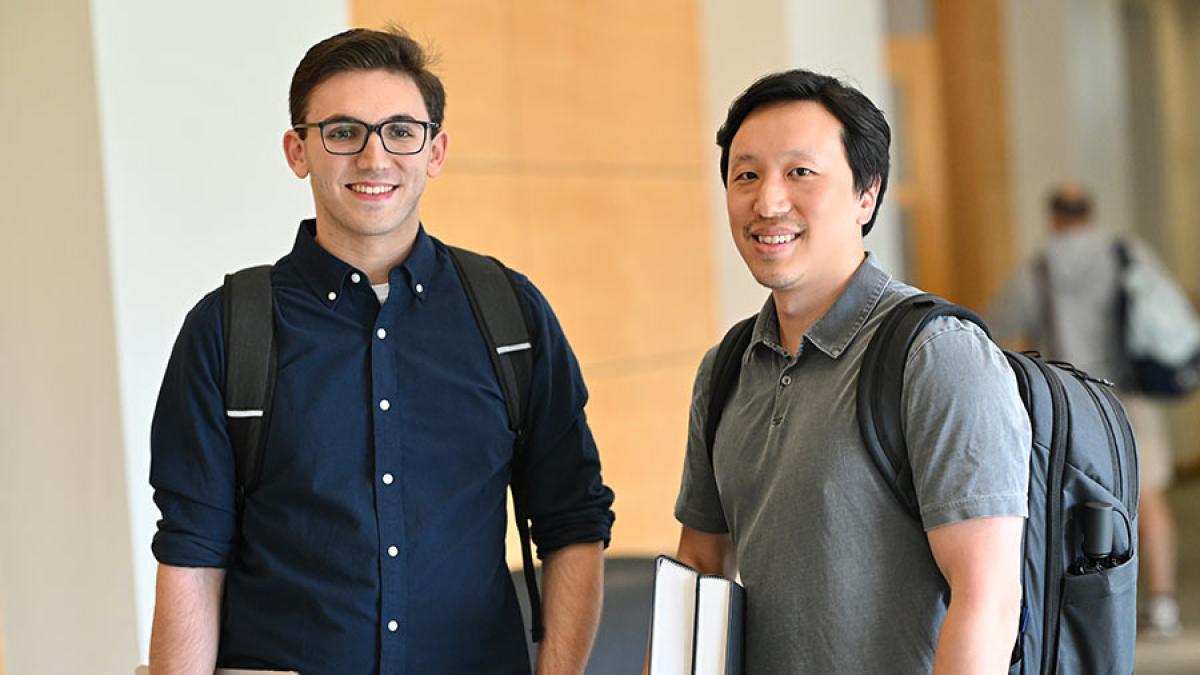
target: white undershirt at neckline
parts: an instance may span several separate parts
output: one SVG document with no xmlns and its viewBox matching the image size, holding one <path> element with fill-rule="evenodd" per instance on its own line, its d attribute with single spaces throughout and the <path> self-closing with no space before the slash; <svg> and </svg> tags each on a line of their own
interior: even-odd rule
<svg viewBox="0 0 1200 675">
<path fill-rule="evenodd" d="M 390 283 L 383 283 L 381 284 L 372 284 L 371 287 L 378 299 L 381 306 L 386 303 L 389 293 L 390 287 Z"/>
</svg>

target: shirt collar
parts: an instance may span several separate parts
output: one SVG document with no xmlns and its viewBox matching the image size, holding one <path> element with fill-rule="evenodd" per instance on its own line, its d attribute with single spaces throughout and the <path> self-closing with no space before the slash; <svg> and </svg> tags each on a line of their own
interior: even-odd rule
<svg viewBox="0 0 1200 675">
<path fill-rule="evenodd" d="M 873 253 L 868 253 L 833 306 L 813 325 L 805 336 L 806 340 L 828 356 L 835 359 L 841 356 L 858 333 L 875 307 L 893 277 L 882 269 Z M 756 320 L 750 345 L 742 357 L 744 363 L 754 346 L 760 343 L 780 353 L 787 354 L 780 345 L 778 320 L 773 297 L 768 297 Z"/>
<path fill-rule="evenodd" d="M 360 275 L 359 283 L 368 283 L 366 274 L 328 252 L 316 240 L 316 219 L 306 219 L 300 223 L 292 254 L 302 277 L 319 300 L 327 306 L 335 305 L 348 278 L 355 274 Z M 419 225 L 418 232 L 411 251 L 402 264 L 392 269 L 389 274 L 389 282 L 399 281 L 412 292 L 422 295 L 414 290 L 415 285 L 430 278 L 435 268 L 437 255 L 433 240 L 424 230 L 423 225 Z M 407 278 L 395 279 L 397 273 L 405 274 Z"/>
</svg>

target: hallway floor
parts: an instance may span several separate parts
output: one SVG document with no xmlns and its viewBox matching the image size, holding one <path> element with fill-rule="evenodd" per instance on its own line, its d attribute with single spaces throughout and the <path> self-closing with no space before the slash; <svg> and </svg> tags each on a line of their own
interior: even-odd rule
<svg viewBox="0 0 1200 675">
<path fill-rule="evenodd" d="M 1192 476 L 1177 483 L 1170 496 L 1177 521 L 1179 549 L 1179 595 L 1184 633 L 1177 638 L 1163 642 L 1144 640 L 1138 642 L 1136 658 L 1138 675 L 1200 675 L 1200 476 Z"/>
</svg>

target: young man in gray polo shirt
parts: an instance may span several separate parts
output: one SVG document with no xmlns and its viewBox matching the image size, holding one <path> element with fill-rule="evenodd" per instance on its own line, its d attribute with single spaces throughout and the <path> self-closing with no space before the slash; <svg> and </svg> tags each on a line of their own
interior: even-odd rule
<svg viewBox="0 0 1200 675">
<path fill-rule="evenodd" d="M 762 78 L 735 100 L 718 135 L 731 234 L 752 275 L 772 293 L 757 318 L 738 382 L 725 408 L 710 461 L 703 434 L 715 348 L 702 360 L 694 388 L 687 453 L 675 517 L 683 524 L 677 557 L 704 572 L 740 576 L 747 590 L 746 673 L 1005 673 L 1019 624 L 1021 541 L 1026 507 L 1030 429 L 1013 376 L 1000 350 L 976 326 L 950 318 L 933 321 L 910 350 L 904 385 L 905 429 L 921 514 L 920 524 L 905 512 L 866 453 L 856 422 L 855 389 L 863 353 L 886 312 L 917 290 L 893 279 L 863 247 L 887 185 L 890 130 L 881 112 L 858 91 L 831 78 L 798 69 Z"/>
</svg>

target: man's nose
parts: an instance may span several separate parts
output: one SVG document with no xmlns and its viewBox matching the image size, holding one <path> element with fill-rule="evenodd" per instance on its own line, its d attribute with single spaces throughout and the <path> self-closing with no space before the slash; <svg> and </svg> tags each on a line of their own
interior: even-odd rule
<svg viewBox="0 0 1200 675">
<path fill-rule="evenodd" d="M 364 148 L 357 156 L 356 162 L 359 169 L 368 170 L 383 168 L 390 162 L 390 154 L 384 149 L 382 139 L 378 132 L 374 132 L 369 134 Z"/>
<path fill-rule="evenodd" d="M 781 179 L 766 177 L 760 183 L 755 202 L 755 211 L 758 216 L 764 218 L 774 218 L 786 215 L 791 211 L 791 204 L 786 186 Z"/>
</svg>

